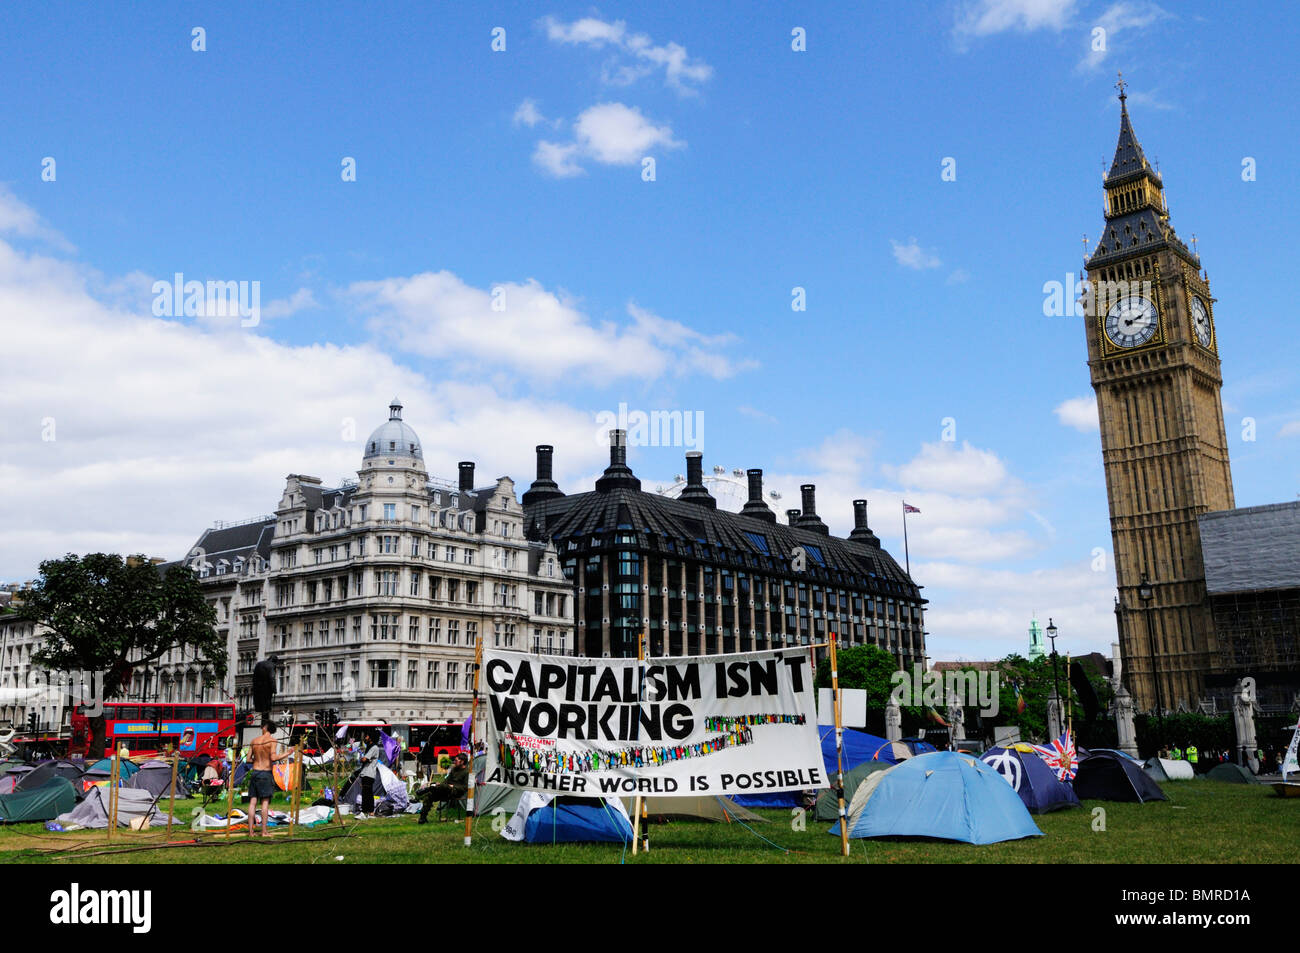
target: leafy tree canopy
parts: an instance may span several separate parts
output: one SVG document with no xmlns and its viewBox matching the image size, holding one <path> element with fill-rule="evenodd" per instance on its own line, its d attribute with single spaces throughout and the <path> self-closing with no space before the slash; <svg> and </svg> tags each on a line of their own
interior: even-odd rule
<svg viewBox="0 0 1300 953">
<path fill-rule="evenodd" d="M 205 598 L 193 572 L 187 566 L 172 566 L 163 574 L 143 556 L 124 560 L 120 555 L 96 553 L 80 557 L 74 554 L 41 563 L 39 578 L 17 607 L 17 616 L 46 629 L 46 642 L 34 655 L 35 661 L 51 670 L 93 672 L 102 677 L 102 698 L 113 699 L 129 684 L 132 667 L 154 662 L 173 649 L 192 652 L 202 663 L 204 686 L 216 685 L 227 671 L 226 642 L 215 632 L 216 612 Z"/>
</svg>

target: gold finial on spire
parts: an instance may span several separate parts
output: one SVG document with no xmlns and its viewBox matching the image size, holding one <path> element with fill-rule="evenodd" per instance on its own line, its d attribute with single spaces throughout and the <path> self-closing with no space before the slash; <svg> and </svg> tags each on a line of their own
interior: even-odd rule
<svg viewBox="0 0 1300 953">
<path fill-rule="evenodd" d="M 1193 252 L 1198 255 L 1198 240 L 1194 232 L 1191 236 L 1191 240 L 1193 247 Z"/>
<path fill-rule="evenodd" d="M 1115 86 L 1119 91 L 1119 99 L 1122 105 L 1125 103 L 1127 97 L 1126 94 L 1126 88 L 1128 84 L 1122 79 L 1122 71 L 1118 71 L 1118 80 Z"/>
</svg>

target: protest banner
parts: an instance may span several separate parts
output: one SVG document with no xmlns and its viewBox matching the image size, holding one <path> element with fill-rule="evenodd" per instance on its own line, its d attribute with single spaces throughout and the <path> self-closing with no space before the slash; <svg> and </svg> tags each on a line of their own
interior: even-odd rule
<svg viewBox="0 0 1300 953">
<path fill-rule="evenodd" d="M 593 659 L 511 652 L 484 648 L 482 674 L 487 703 L 485 783 L 579 796 L 741 794 L 824 788 L 827 784 L 816 723 L 810 659 L 804 648 L 714 656 Z"/>
</svg>

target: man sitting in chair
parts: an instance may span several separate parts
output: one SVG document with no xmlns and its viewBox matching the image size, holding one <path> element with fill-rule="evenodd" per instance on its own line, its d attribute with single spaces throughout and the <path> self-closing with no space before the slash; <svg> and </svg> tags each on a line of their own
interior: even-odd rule
<svg viewBox="0 0 1300 953">
<path fill-rule="evenodd" d="M 434 801 L 443 802 L 458 800 L 467 796 L 468 786 L 468 755 L 461 753 L 456 755 L 454 762 L 444 781 L 421 789 L 416 793 L 423 801 L 418 823 L 425 824 Z"/>
</svg>

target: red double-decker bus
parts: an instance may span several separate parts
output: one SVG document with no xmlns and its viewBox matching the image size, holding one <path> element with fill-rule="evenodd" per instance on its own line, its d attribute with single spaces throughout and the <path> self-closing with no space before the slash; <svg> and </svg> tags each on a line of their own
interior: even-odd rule
<svg viewBox="0 0 1300 953">
<path fill-rule="evenodd" d="M 223 740 L 236 735 L 236 716 L 234 703 L 166 703 L 104 702 L 105 734 L 101 750 L 89 751 L 89 719 L 80 705 L 73 709 L 69 754 L 80 754 L 89 759 L 109 756 L 124 745 L 132 757 L 158 756 L 171 746 L 183 757 L 193 757 L 203 754 L 217 756 L 222 752 Z"/>
</svg>

